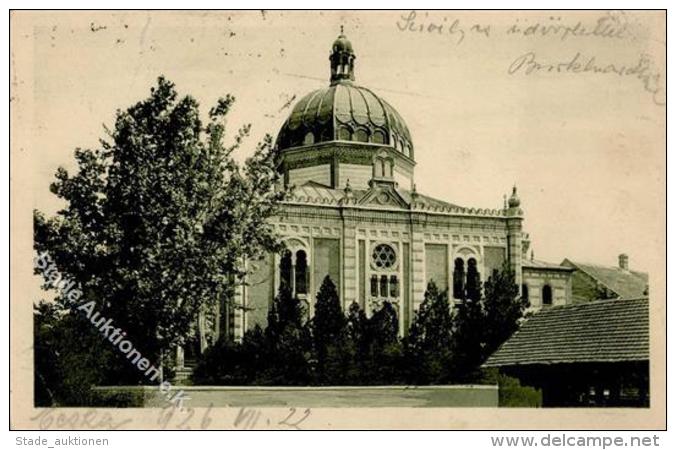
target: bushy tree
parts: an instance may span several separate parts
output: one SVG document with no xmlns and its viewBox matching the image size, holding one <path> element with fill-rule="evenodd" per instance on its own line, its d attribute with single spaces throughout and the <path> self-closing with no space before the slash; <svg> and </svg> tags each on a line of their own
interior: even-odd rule
<svg viewBox="0 0 676 450">
<path fill-rule="evenodd" d="M 243 351 L 241 344 L 229 339 L 223 338 L 218 340 L 211 346 L 206 349 L 203 355 L 199 357 L 197 364 L 191 375 L 192 381 L 197 384 L 218 385 L 246 385 L 253 381 L 246 376 L 250 371 L 250 359 L 253 355 Z"/>
<path fill-rule="evenodd" d="M 268 314 L 268 322 L 265 331 L 265 347 L 264 352 L 267 362 L 265 369 L 259 378 L 259 384 L 300 385 L 308 384 L 311 379 L 311 368 L 309 363 L 312 347 L 311 335 L 309 327 L 305 320 L 306 312 L 300 300 L 292 294 L 291 289 L 283 282 Z"/>
<path fill-rule="evenodd" d="M 362 384 L 400 384 L 403 380 L 403 351 L 399 335 L 399 326 L 397 313 L 393 305 L 389 301 L 384 301 L 380 309 L 376 310 L 371 317 L 367 320 L 363 346 L 366 351 L 362 357 L 366 360 L 362 374 Z"/>
<path fill-rule="evenodd" d="M 467 291 L 473 296 L 463 298 L 457 307 L 453 319 L 453 377 L 455 381 L 464 382 L 471 381 L 479 376 L 479 367 L 484 358 L 485 334 L 484 311 L 481 299 L 481 286 L 475 286 Z"/>
<path fill-rule="evenodd" d="M 252 384 L 268 384 L 289 385 L 309 384 L 332 385 L 445 384 L 453 382 L 473 383 L 492 382 L 498 379 L 494 373 L 491 379 L 480 367 L 486 358 L 517 329 L 527 304 L 518 294 L 512 274 L 506 266 L 502 272 L 496 272 L 485 283 L 485 296 L 479 283 L 464 291 L 472 296 L 461 300 L 453 314 L 447 292 L 440 292 L 435 283 L 430 283 L 404 340 L 399 338 L 399 323 L 395 307 L 386 301 L 369 318 L 357 303 L 352 303 L 346 317 L 341 310 L 338 293 L 329 277 L 325 279 L 317 296 L 316 313 L 309 326 L 304 322 L 305 312 L 301 302 L 292 296 L 287 286 L 282 285 L 269 313 L 266 330 L 258 328 L 246 333 L 242 344 L 223 344 L 219 354 L 216 349 L 206 353 L 213 356 L 210 369 L 219 373 L 203 379 L 220 384 L 231 384 L 238 380 L 248 380 Z"/>
<path fill-rule="evenodd" d="M 369 353 L 369 335 L 368 328 L 369 322 L 365 312 L 357 302 L 353 302 L 350 306 L 347 314 L 345 332 L 347 341 L 353 353 L 350 370 L 350 384 L 365 384 L 364 375 L 367 371 L 367 361 Z"/>
<path fill-rule="evenodd" d="M 338 293 L 335 285 L 328 274 L 324 279 L 316 297 L 315 310 L 312 320 L 312 326 L 313 334 L 318 351 L 325 348 L 341 334 L 346 324 L 346 319 L 341 307 Z"/>
<path fill-rule="evenodd" d="M 97 331 L 92 328 L 84 316 L 66 314 L 55 302 L 41 301 L 34 308 L 34 398 L 35 406 L 78 406 L 92 404 L 91 386 L 105 381 L 105 363 L 109 365 L 113 358 L 112 349 L 103 342 Z"/>
<path fill-rule="evenodd" d="M 368 320 L 364 311 L 357 302 L 353 302 L 350 306 L 346 319 L 346 327 L 349 338 L 356 344 L 362 342 L 366 333 L 366 329 Z"/>
<path fill-rule="evenodd" d="M 520 296 L 518 287 L 515 282 L 514 273 L 506 263 L 500 271 L 495 270 L 483 285 L 483 296 L 480 288 L 471 290 L 474 298 L 465 298 L 458 307 L 454 320 L 454 370 L 459 381 L 466 381 L 480 378 L 479 367 L 489 356 L 517 330 L 526 310 L 529 305 L 528 300 Z"/>
<path fill-rule="evenodd" d="M 519 294 L 519 288 L 515 282 L 514 272 L 506 264 L 501 271 L 495 271 L 484 284 L 484 321 L 486 344 L 484 351 L 485 359 L 489 356 L 517 330 L 526 310 L 530 305 L 528 299 L 523 297 Z"/>
<path fill-rule="evenodd" d="M 96 311 L 115 322 L 140 351 L 157 366 L 164 352 L 183 342 L 200 308 L 222 299 L 227 299 L 242 270 L 241 261 L 247 257 L 254 258 L 266 251 L 279 249 L 279 244 L 268 220 L 285 194 L 275 188 L 278 178 L 271 136 L 267 136 L 242 167 L 231 156 L 249 134 L 250 126 L 245 126 L 236 131 L 233 144 L 225 145 L 225 119 L 234 104 L 234 98 L 228 95 L 209 111 L 206 124 L 200 118 L 198 103 L 190 96 L 179 98 L 173 83 L 161 77 L 148 98 L 117 114 L 115 125 L 97 149 L 74 151 L 78 169 L 73 176 L 60 167 L 50 190 L 66 204 L 54 217 L 46 217 L 36 210 L 34 214 L 34 247 L 39 252 L 47 252 L 63 275 L 81 285 L 86 301 L 96 301 Z M 138 373 L 132 369 L 128 374 L 112 376 L 119 382 L 131 382 Z M 55 300 L 67 308 L 73 308 L 57 291 Z"/>
<path fill-rule="evenodd" d="M 447 291 L 441 292 L 433 281 L 428 284 L 423 300 L 416 313 L 411 324 L 408 335 L 404 341 L 408 382 L 416 384 L 437 384 L 446 382 L 449 378 L 452 364 L 453 328 L 452 310 L 448 297 Z"/>
<path fill-rule="evenodd" d="M 324 383 L 328 381 L 326 372 L 327 358 L 331 354 L 332 372 L 335 378 L 337 372 L 341 372 L 340 368 L 349 363 L 350 354 L 347 348 L 348 344 L 346 332 L 346 318 L 341 307 L 339 296 L 336 287 L 328 274 L 324 279 L 316 298 L 314 315 L 311 321 L 312 334 L 317 363 L 317 371 L 320 382 Z"/>
<path fill-rule="evenodd" d="M 198 359 L 197 364 L 191 376 L 193 383 L 197 384 L 218 385 L 238 385 L 261 384 L 260 375 L 266 372 L 269 365 L 267 344 L 264 331 L 257 323 L 253 328 L 245 332 L 241 342 L 235 341 L 228 337 L 222 337 L 213 345 L 208 348 Z"/>
</svg>

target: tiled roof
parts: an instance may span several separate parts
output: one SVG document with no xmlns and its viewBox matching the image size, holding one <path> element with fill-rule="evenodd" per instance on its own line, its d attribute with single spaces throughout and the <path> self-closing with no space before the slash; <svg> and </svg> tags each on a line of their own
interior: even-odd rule
<svg viewBox="0 0 676 450">
<path fill-rule="evenodd" d="M 618 267 L 612 267 L 593 264 L 575 262 L 566 259 L 562 264 L 568 264 L 587 274 L 617 294 L 620 298 L 632 298 L 645 296 L 648 285 L 648 274 L 646 273 L 622 269 Z"/>
<path fill-rule="evenodd" d="M 536 312 L 522 324 L 521 328 L 496 351 L 483 366 L 491 367 L 545 364 L 595 362 L 641 361 L 649 359 L 649 320 L 648 299 L 644 297 L 635 299 L 601 300 L 586 303 L 547 308 Z"/>
<path fill-rule="evenodd" d="M 539 260 L 531 259 L 529 260 L 525 260 L 522 264 L 522 268 L 541 269 L 558 270 L 569 271 L 573 271 L 574 268 L 564 266 Z"/>
</svg>

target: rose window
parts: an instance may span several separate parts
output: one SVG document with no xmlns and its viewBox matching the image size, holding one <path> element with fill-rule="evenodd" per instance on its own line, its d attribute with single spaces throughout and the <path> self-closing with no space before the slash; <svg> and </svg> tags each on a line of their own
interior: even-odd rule
<svg viewBox="0 0 676 450">
<path fill-rule="evenodd" d="M 374 247 L 372 255 L 372 259 L 373 263 L 376 268 L 385 270 L 391 268 L 395 265 L 396 261 L 396 254 L 394 250 L 390 245 L 384 244 L 380 244 Z"/>
</svg>

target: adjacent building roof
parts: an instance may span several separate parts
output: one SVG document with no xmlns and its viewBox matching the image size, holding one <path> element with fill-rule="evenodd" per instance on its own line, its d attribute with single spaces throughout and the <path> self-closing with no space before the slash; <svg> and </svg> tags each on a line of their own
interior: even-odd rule
<svg viewBox="0 0 676 450">
<path fill-rule="evenodd" d="M 647 273 L 640 272 L 624 269 L 617 267 L 604 266 L 593 264 L 576 262 L 565 259 L 562 264 L 576 269 L 586 274 L 607 288 L 615 293 L 621 298 L 633 298 L 645 296 L 647 294 L 649 278 Z"/>
<path fill-rule="evenodd" d="M 638 361 L 649 360 L 649 303 L 647 297 L 631 299 L 601 300 L 586 303 L 546 308 L 535 313 L 522 324 L 521 328 L 488 359 L 483 367 L 522 366 L 526 365 L 572 363 Z"/>
</svg>

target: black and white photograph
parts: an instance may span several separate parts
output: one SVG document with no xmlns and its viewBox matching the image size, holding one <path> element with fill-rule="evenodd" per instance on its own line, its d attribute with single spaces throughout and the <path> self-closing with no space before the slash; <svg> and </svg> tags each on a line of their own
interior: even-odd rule
<svg viewBox="0 0 676 450">
<path fill-rule="evenodd" d="M 9 13 L 10 214 L 10 430 L 296 430 L 535 429 L 642 430 L 666 428 L 666 134 L 666 10 L 14 10 Z"/>
</svg>

